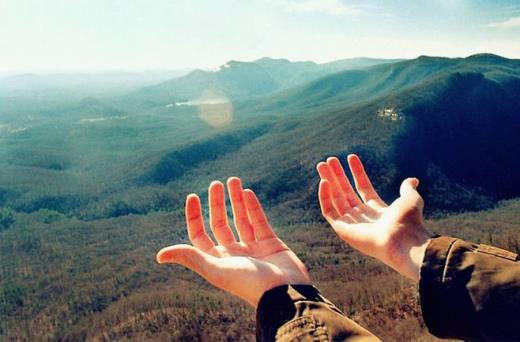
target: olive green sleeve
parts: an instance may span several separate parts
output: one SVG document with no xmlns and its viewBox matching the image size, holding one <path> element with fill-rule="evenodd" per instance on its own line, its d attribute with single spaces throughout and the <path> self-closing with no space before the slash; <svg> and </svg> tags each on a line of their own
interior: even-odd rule
<svg viewBox="0 0 520 342">
<path fill-rule="evenodd" d="M 379 341 L 379 339 L 353 321 L 348 318 L 319 292 L 313 285 L 285 285 L 269 290 L 262 296 L 257 309 L 257 341 L 277 341 L 282 342 L 291 341 Z"/>
<path fill-rule="evenodd" d="M 470 243 L 451 237 L 442 236 L 432 239 L 427 249 L 421 270 L 419 289 L 423 316 L 430 333 L 441 338 L 455 338 L 473 341 L 520 341 L 520 262 L 517 254 L 487 245 Z"/>
</svg>

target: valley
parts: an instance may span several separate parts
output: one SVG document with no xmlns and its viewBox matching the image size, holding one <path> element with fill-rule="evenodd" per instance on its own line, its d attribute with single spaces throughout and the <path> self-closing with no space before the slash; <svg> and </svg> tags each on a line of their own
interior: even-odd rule
<svg viewBox="0 0 520 342">
<path fill-rule="evenodd" d="M 217 340 L 250 340 L 254 333 L 254 310 L 213 288 L 200 278 L 179 266 L 158 267 L 154 254 L 164 245 L 187 241 L 182 209 L 186 195 L 194 191 L 204 198 L 211 180 L 237 176 L 258 193 L 276 230 L 306 263 L 323 294 L 335 301 L 342 310 L 386 340 L 429 340 L 415 297 L 414 286 L 389 269 L 345 246 L 322 221 L 316 197 L 318 180 L 314 165 L 332 154 L 344 159 L 349 152 L 361 156 L 378 191 L 388 203 L 397 197 L 399 184 L 404 177 L 415 176 L 421 180 L 420 192 L 425 199 L 429 227 L 435 231 L 520 252 L 520 160 L 516 157 L 520 151 L 520 61 L 489 54 L 481 54 L 463 58 L 421 57 L 409 60 L 352 59 L 320 64 L 265 58 L 251 62 L 231 61 L 216 71 L 198 70 L 169 78 L 124 76 L 129 87 L 118 90 L 120 82 L 106 83 L 102 96 L 93 82 L 90 89 L 74 87 L 71 80 L 62 87 L 44 87 L 25 93 L 0 78 L 0 192 L 0 339 L 99 340 L 129 339 L 142 340 L 193 340 L 215 335 Z"/>
</svg>

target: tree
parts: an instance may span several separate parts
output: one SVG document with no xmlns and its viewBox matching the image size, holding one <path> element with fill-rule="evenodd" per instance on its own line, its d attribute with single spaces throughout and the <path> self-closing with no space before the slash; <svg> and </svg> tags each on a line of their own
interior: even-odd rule
<svg viewBox="0 0 520 342">
<path fill-rule="evenodd" d="M 4 230 L 10 227 L 14 222 L 14 217 L 11 211 L 7 209 L 3 208 L 1 209 L 0 210 L 0 230 Z"/>
</svg>

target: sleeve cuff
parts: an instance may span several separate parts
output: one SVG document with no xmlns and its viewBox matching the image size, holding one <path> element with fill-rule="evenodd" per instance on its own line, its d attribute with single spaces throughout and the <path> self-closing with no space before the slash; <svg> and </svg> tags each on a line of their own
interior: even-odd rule
<svg viewBox="0 0 520 342">
<path fill-rule="evenodd" d="M 279 328 L 297 315 L 297 308 L 295 304 L 300 301 L 312 301 L 316 302 L 329 303 L 320 293 L 318 289 L 311 285 L 284 285 L 271 289 L 264 293 L 260 300 L 258 305 L 256 318 L 257 322 L 257 341 L 274 341 Z"/>
<path fill-rule="evenodd" d="M 478 329 L 467 322 L 475 322 L 474 312 L 472 300 L 463 284 L 468 283 L 471 273 L 460 273 L 452 272 L 457 266 L 465 252 L 472 249 L 473 245 L 453 237 L 442 236 L 432 239 L 427 248 L 421 269 L 419 285 L 420 300 L 423 317 L 428 330 L 434 335 L 441 338 L 452 338 L 458 336 L 472 336 Z M 456 282 L 452 277 L 457 277 Z"/>
</svg>

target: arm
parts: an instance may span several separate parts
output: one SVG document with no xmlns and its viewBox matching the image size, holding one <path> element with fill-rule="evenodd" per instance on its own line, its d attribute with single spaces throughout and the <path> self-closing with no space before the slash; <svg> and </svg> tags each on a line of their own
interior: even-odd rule
<svg viewBox="0 0 520 342">
<path fill-rule="evenodd" d="M 405 276 L 419 283 L 419 288 L 423 316 L 430 332 L 439 337 L 472 340 L 520 340 L 520 325 L 517 320 L 520 309 L 520 263 L 516 254 L 485 245 L 476 245 L 449 237 L 436 237 L 425 228 L 423 217 L 423 200 L 417 192 L 418 180 L 413 178 L 406 179 L 401 186 L 399 198 L 390 205 L 383 202 L 374 189 L 357 155 L 349 155 L 348 160 L 358 194 L 353 189 L 338 159 L 330 158 L 317 166 L 321 178 L 319 196 L 322 213 L 340 237 L 356 249 L 383 262 Z"/>
<path fill-rule="evenodd" d="M 229 178 L 227 185 L 239 239 L 237 240 L 228 222 L 225 201 L 225 186 L 219 182 L 213 182 L 209 188 L 210 224 L 216 243 L 210 237 L 205 230 L 200 200 L 196 194 L 189 195 L 186 202 L 186 216 L 189 239 L 193 245 L 176 245 L 164 248 L 157 254 L 157 262 L 162 263 L 178 263 L 187 267 L 199 274 L 215 286 L 241 298 L 257 309 L 257 339 L 261 341 L 286 341 L 296 337 L 303 338 L 314 338 L 320 336 L 326 340 L 349 339 L 360 339 L 377 340 L 374 336 L 346 317 L 331 303 L 325 299 L 311 283 L 306 267 L 298 258 L 274 233 L 256 196 L 251 190 L 243 190 L 239 178 Z"/>
<path fill-rule="evenodd" d="M 458 338 L 474 341 L 505 341 L 520 340 L 520 326 L 519 322 L 520 306 L 520 263 L 517 254 L 483 244 L 477 245 L 454 238 L 444 236 L 433 239 L 427 248 L 422 267 L 419 288 L 423 317 L 431 333 L 441 338 Z"/>
<path fill-rule="evenodd" d="M 348 162 L 355 182 L 356 192 L 350 183 L 339 160 L 334 157 L 328 158 L 327 162 L 322 162 L 316 165 L 321 179 L 319 189 L 319 197 L 322 214 L 340 237 L 354 248 L 365 254 L 376 258 L 410 279 L 418 281 L 422 262 L 426 248 L 433 235 L 424 227 L 423 212 L 424 202 L 416 190 L 419 182 L 415 177 L 404 180 L 400 188 L 400 197 L 390 205 L 381 200 L 370 181 L 359 158 L 355 155 L 349 155 Z"/>
</svg>

